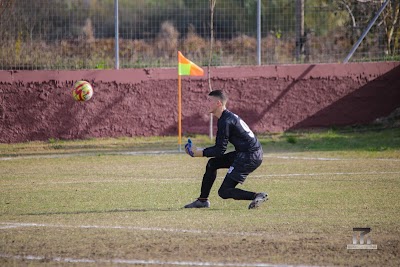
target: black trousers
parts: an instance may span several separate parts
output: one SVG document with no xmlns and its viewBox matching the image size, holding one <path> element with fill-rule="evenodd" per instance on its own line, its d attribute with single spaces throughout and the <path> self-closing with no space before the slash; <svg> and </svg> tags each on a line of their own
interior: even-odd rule
<svg viewBox="0 0 400 267">
<path fill-rule="evenodd" d="M 232 152 L 225 154 L 221 157 L 209 159 L 203 178 L 202 182 L 200 198 L 202 199 L 208 198 L 212 187 L 217 175 L 217 170 L 224 168 L 229 169 L 221 186 L 218 191 L 219 196 L 224 199 L 232 198 L 236 200 L 252 200 L 256 193 L 236 188 L 237 184 L 244 182 L 248 174 L 255 170 L 259 166 L 261 165 L 262 159 L 262 149 L 258 152 L 252 153 Z"/>
</svg>

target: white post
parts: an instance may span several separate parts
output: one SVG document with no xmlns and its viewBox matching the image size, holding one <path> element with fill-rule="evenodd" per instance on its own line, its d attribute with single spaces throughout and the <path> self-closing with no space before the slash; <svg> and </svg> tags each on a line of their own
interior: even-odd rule
<svg viewBox="0 0 400 267">
<path fill-rule="evenodd" d="M 118 0 L 114 0 L 114 15 L 115 33 L 115 69 L 119 69 L 119 27 L 118 8 Z"/>
<path fill-rule="evenodd" d="M 257 0 L 257 59 L 258 65 L 261 65 L 261 0 Z"/>
</svg>

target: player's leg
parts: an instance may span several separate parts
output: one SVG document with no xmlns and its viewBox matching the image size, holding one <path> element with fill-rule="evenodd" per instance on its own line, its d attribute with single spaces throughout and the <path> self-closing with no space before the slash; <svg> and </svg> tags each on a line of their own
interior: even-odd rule
<svg viewBox="0 0 400 267">
<path fill-rule="evenodd" d="M 212 187 L 217 175 L 217 170 L 223 168 L 229 168 L 232 164 L 235 158 L 236 152 L 232 152 L 225 154 L 221 157 L 208 159 L 209 160 L 206 166 L 206 170 L 203 176 L 200 195 L 198 199 L 191 203 L 185 205 L 185 208 L 206 208 L 210 206 L 210 202 L 208 201 L 208 197 L 210 193 Z"/>
<path fill-rule="evenodd" d="M 228 172 L 218 192 L 221 198 L 225 199 L 232 198 L 236 200 L 252 200 L 249 206 L 249 209 L 256 208 L 263 202 L 268 199 L 268 194 L 263 192 L 259 193 L 243 190 L 236 187 L 238 183 L 243 183 L 249 174 L 259 167 L 262 162 L 262 150 L 260 153 L 246 154 L 238 153 L 237 157 Z"/>
<path fill-rule="evenodd" d="M 263 153 L 262 148 L 257 151 L 251 154 L 250 159 L 252 163 L 251 165 L 253 165 L 248 169 L 252 171 L 249 172 L 251 172 L 258 168 L 261 164 L 263 159 Z M 267 200 L 268 200 L 268 194 L 265 192 L 260 192 L 255 195 L 253 200 L 251 202 L 248 207 L 250 209 L 258 208 L 261 204 Z"/>
<path fill-rule="evenodd" d="M 227 199 L 232 198 L 236 200 L 251 200 L 251 202 L 248 208 L 253 209 L 258 207 L 264 202 L 269 199 L 268 198 L 268 194 L 266 192 L 262 192 L 258 193 L 244 190 L 237 188 L 236 187 L 239 182 L 231 178 L 231 175 L 228 174 L 225 178 L 218 192 L 219 196 L 224 199 Z M 242 178 L 244 174 L 242 173 Z"/>
<path fill-rule="evenodd" d="M 215 181 L 217 174 L 217 170 L 223 168 L 229 168 L 232 164 L 233 163 L 235 158 L 236 152 L 232 152 L 225 154 L 221 157 L 215 158 L 211 158 L 208 162 L 206 166 L 206 170 L 203 176 L 200 198 L 208 198 L 211 189 L 213 184 Z"/>
<path fill-rule="evenodd" d="M 232 198 L 236 200 L 253 200 L 256 194 L 255 192 L 248 191 L 237 188 L 236 187 L 239 182 L 236 181 L 232 179 L 227 175 L 218 191 L 219 196 L 224 199 L 227 199 Z"/>
</svg>

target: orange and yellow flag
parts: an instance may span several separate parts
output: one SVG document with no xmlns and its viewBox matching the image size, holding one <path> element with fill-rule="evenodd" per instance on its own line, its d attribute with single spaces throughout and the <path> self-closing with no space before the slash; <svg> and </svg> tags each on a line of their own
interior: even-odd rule
<svg viewBox="0 0 400 267">
<path fill-rule="evenodd" d="M 203 69 L 198 66 L 197 65 L 186 58 L 184 57 L 180 51 L 178 51 L 178 75 L 183 76 L 202 76 L 205 74 L 204 73 Z"/>
</svg>

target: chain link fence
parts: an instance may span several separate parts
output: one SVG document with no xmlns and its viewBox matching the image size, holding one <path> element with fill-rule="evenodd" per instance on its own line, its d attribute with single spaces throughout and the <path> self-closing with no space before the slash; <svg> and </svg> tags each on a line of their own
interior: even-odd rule
<svg viewBox="0 0 400 267">
<path fill-rule="evenodd" d="M 177 65 L 176 52 L 180 50 L 189 58 L 200 65 L 224 66 L 311 63 L 333 63 L 342 62 L 384 1 L 378 0 L 261 0 L 261 38 L 257 40 L 257 0 L 217 0 L 214 12 L 214 43 L 210 58 L 210 13 L 209 0 L 119 0 L 119 58 L 120 68 L 173 67 Z M 114 0 L 0 0 L 0 70 L 71 69 L 107 69 L 114 68 L 114 24 Z M 400 35 L 399 0 L 389 0 L 390 2 L 357 50 L 351 61 L 377 61 L 400 60 L 400 50 L 399 41 Z M 258 43 L 261 51 L 260 62 L 257 56 Z"/>
</svg>

